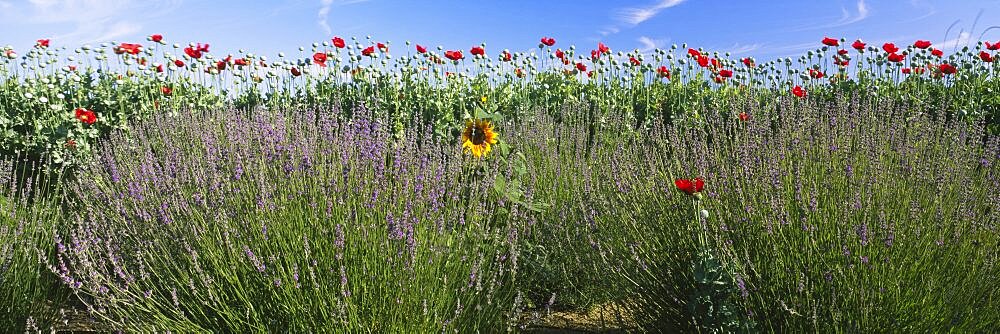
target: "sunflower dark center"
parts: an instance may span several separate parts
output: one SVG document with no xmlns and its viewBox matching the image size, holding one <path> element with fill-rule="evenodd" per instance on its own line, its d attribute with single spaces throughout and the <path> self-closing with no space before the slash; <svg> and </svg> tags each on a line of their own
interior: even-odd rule
<svg viewBox="0 0 1000 334">
<path fill-rule="evenodd" d="M 480 128 L 478 127 L 473 127 L 472 131 L 471 140 L 474 145 L 479 145 L 483 144 L 486 140 L 486 135 L 484 131 Z"/>
</svg>

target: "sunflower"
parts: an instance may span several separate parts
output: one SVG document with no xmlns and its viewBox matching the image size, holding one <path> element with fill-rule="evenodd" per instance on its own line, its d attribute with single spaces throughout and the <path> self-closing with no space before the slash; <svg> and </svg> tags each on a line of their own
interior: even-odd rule
<svg viewBox="0 0 1000 334">
<path fill-rule="evenodd" d="M 497 144 L 497 134 L 493 130 L 493 125 L 487 120 L 468 120 L 464 131 L 462 134 L 463 147 L 464 151 L 469 153 L 478 158 L 490 152 L 491 148 L 491 144 Z"/>
</svg>

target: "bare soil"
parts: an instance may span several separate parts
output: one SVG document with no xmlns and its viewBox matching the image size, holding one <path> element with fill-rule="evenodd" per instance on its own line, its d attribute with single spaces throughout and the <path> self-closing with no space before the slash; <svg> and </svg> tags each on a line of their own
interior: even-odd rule
<svg viewBox="0 0 1000 334">
<path fill-rule="evenodd" d="M 524 333 L 550 334 L 565 333 L 625 333 L 638 331 L 637 327 L 629 312 L 622 306 L 611 304 L 595 306 L 588 310 L 574 310 L 546 312 L 546 310 L 529 311 L 522 315 L 522 322 L 529 324 Z"/>
</svg>

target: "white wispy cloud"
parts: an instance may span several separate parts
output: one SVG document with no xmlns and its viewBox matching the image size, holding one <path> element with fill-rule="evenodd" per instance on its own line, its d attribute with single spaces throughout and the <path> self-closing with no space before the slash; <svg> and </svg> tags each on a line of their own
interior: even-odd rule
<svg viewBox="0 0 1000 334">
<path fill-rule="evenodd" d="M 640 52 L 645 53 L 652 51 L 655 49 L 660 48 L 670 40 L 668 39 L 653 39 L 646 36 L 642 36 L 638 38 L 638 42 L 642 44 L 642 46 L 639 50 Z"/>
<path fill-rule="evenodd" d="M 871 12 L 865 0 L 857 0 L 854 14 L 845 7 L 841 7 L 842 16 L 835 22 L 824 25 L 810 25 L 805 27 L 789 30 L 792 32 L 804 31 L 820 29 L 828 29 L 846 26 L 865 20 L 871 16 Z"/>
<path fill-rule="evenodd" d="M 108 24 L 103 30 L 102 35 L 84 41 L 84 43 L 92 43 L 113 40 L 133 35 L 141 31 L 142 26 L 136 23 L 125 21 L 123 22 L 117 22 Z"/>
<path fill-rule="evenodd" d="M 759 43 L 751 44 L 741 44 L 737 43 L 730 47 L 725 49 L 727 51 L 731 53 L 729 54 L 735 55 L 744 54 L 752 52 L 757 50 L 763 47 L 763 45 Z"/>
<path fill-rule="evenodd" d="M 602 36 L 605 36 L 619 32 L 623 25 L 629 27 L 634 27 L 654 17 L 664 10 L 682 3 L 687 0 L 660 0 L 653 5 L 642 7 L 637 7 L 621 8 L 614 11 L 614 16 L 619 23 L 605 28 L 598 33 Z"/>
<path fill-rule="evenodd" d="M 843 22 L 842 24 L 846 25 L 855 23 L 863 20 L 869 17 L 870 13 L 868 8 L 864 0 L 859 0 L 856 5 L 857 9 L 857 15 Z"/>
<path fill-rule="evenodd" d="M 645 7 L 641 7 L 625 8 L 618 11 L 618 16 L 621 21 L 634 26 L 654 17 L 663 10 L 677 5 L 684 2 L 686 0 L 662 0 L 654 5 Z"/>
<path fill-rule="evenodd" d="M 53 36 L 38 36 L 53 38 L 67 44 L 99 42 L 122 38 L 140 38 L 136 34 L 142 30 L 142 21 L 169 13 L 181 6 L 182 0 L 148 1 L 122 0 L 29 0 L 23 3 L 15 3 L 4 1 L 0 6 L 5 9 L 0 15 L 0 19 L 12 22 L 47 25 L 53 25 L 53 32 L 72 26 L 72 30 Z"/>
<path fill-rule="evenodd" d="M 953 49 L 964 46 L 968 45 L 970 41 L 971 35 L 969 32 L 961 32 L 958 37 L 934 45 L 934 47 L 942 50 Z"/>
<path fill-rule="evenodd" d="M 614 34 L 619 32 L 620 30 L 621 29 L 615 26 L 608 26 L 599 32 L 602 36 L 606 36 L 610 34 Z"/>
<path fill-rule="evenodd" d="M 791 44 L 776 46 L 761 46 L 757 49 L 763 48 L 761 55 L 772 55 L 780 57 L 797 56 L 801 56 L 803 52 L 812 49 L 816 49 L 820 44 L 817 42 L 807 42 L 803 43 Z"/>
<path fill-rule="evenodd" d="M 317 24 L 322 28 L 326 35 L 332 35 L 332 30 L 328 21 L 330 11 L 335 4 L 340 5 L 346 5 L 366 2 L 369 0 L 343 0 L 339 1 L 331 0 L 321 0 L 321 7 L 317 14 L 318 19 Z"/>
<path fill-rule="evenodd" d="M 919 0 L 911 0 L 910 5 L 915 8 L 925 10 L 926 12 L 920 16 L 914 17 L 905 21 L 900 23 L 906 23 L 918 21 L 931 16 L 937 13 L 937 11 L 935 7 L 929 3 Z"/>
<path fill-rule="evenodd" d="M 326 35 L 330 35 L 332 32 L 330 27 L 328 21 L 329 12 L 333 3 L 333 0 L 321 0 L 322 5 L 318 13 L 318 23 L 324 31 Z"/>
</svg>

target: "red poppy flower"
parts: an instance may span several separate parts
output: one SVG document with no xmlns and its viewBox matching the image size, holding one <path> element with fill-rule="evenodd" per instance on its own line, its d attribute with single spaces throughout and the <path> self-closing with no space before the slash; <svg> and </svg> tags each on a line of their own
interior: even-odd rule
<svg viewBox="0 0 1000 334">
<path fill-rule="evenodd" d="M 607 46 L 601 42 L 599 42 L 598 45 L 598 51 L 603 54 L 609 54 L 611 53 L 611 49 Z"/>
<path fill-rule="evenodd" d="M 185 54 L 192 58 L 197 59 L 201 59 L 203 52 L 209 52 L 208 48 L 210 48 L 208 44 L 203 45 L 199 43 L 194 47 L 190 46 L 184 49 Z"/>
<path fill-rule="evenodd" d="M 931 54 L 937 57 L 943 57 L 943 51 L 942 51 L 939 49 L 932 49 Z"/>
<path fill-rule="evenodd" d="M 479 46 L 475 46 L 470 49 L 470 54 L 477 56 L 485 56 L 485 50 L 483 47 Z"/>
<path fill-rule="evenodd" d="M 74 65 L 68 65 L 69 70 L 72 71 L 76 71 L 77 67 Z"/>
<path fill-rule="evenodd" d="M 344 48 L 346 45 L 345 40 L 340 37 L 336 36 L 331 39 L 334 46 L 338 48 Z"/>
<path fill-rule="evenodd" d="M 122 43 L 114 49 L 116 54 L 128 53 L 132 55 L 136 55 L 140 52 L 142 47 L 140 44 L 126 43 Z"/>
<path fill-rule="evenodd" d="M 755 65 L 753 59 L 752 59 L 748 57 L 746 58 L 741 59 L 741 61 L 745 66 L 750 67 L 754 67 Z"/>
<path fill-rule="evenodd" d="M 793 95 L 794 95 L 801 98 L 805 97 L 807 94 L 805 90 L 800 86 L 796 85 L 792 90 Z"/>
<path fill-rule="evenodd" d="M 905 55 L 901 55 L 896 53 L 890 53 L 887 58 L 888 58 L 889 61 L 898 63 L 899 62 L 903 61 L 905 59 Z"/>
<path fill-rule="evenodd" d="M 918 40 L 914 43 L 914 47 L 922 49 L 926 49 L 931 46 L 932 43 L 930 41 L 924 40 Z"/>
<path fill-rule="evenodd" d="M 452 51 L 451 52 L 450 50 L 445 52 L 445 57 L 451 60 L 456 61 L 464 58 L 464 56 L 460 50 Z"/>
<path fill-rule="evenodd" d="M 90 125 L 96 122 L 96 115 L 93 111 L 83 108 L 77 108 L 75 111 L 75 117 L 82 122 L 86 124 Z"/>
<path fill-rule="evenodd" d="M 635 66 L 637 66 L 641 65 L 641 61 L 633 57 L 630 57 L 630 63 Z"/>
<path fill-rule="evenodd" d="M 907 67 L 903 67 L 905 68 L 901 68 L 901 73 L 906 74 L 911 74 L 911 69 Z"/>
<path fill-rule="evenodd" d="M 809 72 L 809 76 L 815 79 L 819 79 L 824 77 L 825 75 L 826 74 L 822 72 L 814 69 L 809 69 L 808 74 Z"/>
<path fill-rule="evenodd" d="M 139 58 L 138 60 L 138 64 L 142 66 L 145 66 L 147 63 L 147 59 L 145 58 Z"/>
<path fill-rule="evenodd" d="M 375 48 L 374 46 L 370 46 L 362 50 L 362 55 L 366 56 L 370 56 L 375 53 Z"/>
<path fill-rule="evenodd" d="M 417 52 L 422 54 L 427 52 L 427 49 L 424 47 L 418 44 L 416 44 L 416 48 Z"/>
<path fill-rule="evenodd" d="M 216 68 L 220 71 L 226 70 L 225 69 L 228 63 L 224 60 L 219 60 L 221 61 L 216 62 Z"/>
<path fill-rule="evenodd" d="M 248 64 L 247 60 L 244 58 L 240 58 L 233 61 L 233 64 L 239 66 L 247 66 Z"/>
<path fill-rule="evenodd" d="M 512 59 L 512 54 L 511 54 L 506 50 L 504 50 L 501 55 L 501 60 L 507 62 L 511 61 Z"/>
<path fill-rule="evenodd" d="M 675 186 L 680 190 L 690 195 L 694 195 L 695 193 L 700 192 L 704 189 L 704 181 L 700 178 L 693 179 L 675 179 Z"/>
<path fill-rule="evenodd" d="M 709 62 L 709 58 L 706 56 L 701 55 L 703 56 L 697 56 L 697 63 L 702 67 L 707 67 Z"/>
<path fill-rule="evenodd" d="M 700 57 L 701 55 L 701 53 L 699 51 L 692 48 L 689 48 L 687 52 L 690 57 Z"/>
<path fill-rule="evenodd" d="M 894 53 L 898 51 L 899 49 L 892 43 L 885 43 L 882 48 L 887 53 Z"/>
<path fill-rule="evenodd" d="M 301 75 L 301 71 L 295 67 L 292 67 L 290 70 L 291 74 L 296 77 L 300 76 Z"/>
<path fill-rule="evenodd" d="M 71 149 L 76 148 L 77 144 L 77 142 L 73 139 L 67 139 L 66 143 L 64 144 L 65 146 L 66 147 Z"/>
<path fill-rule="evenodd" d="M 714 82 L 718 84 L 720 84 L 724 82 L 725 78 L 724 78 L 720 76 L 715 76 L 714 78 Z"/>
<path fill-rule="evenodd" d="M 593 71 L 590 71 L 586 72 L 588 78 L 592 78 L 593 74 Z"/>
<path fill-rule="evenodd" d="M 657 69 L 657 73 L 662 77 L 669 79 L 670 79 L 670 71 L 666 66 L 662 66 Z"/>
<path fill-rule="evenodd" d="M 731 70 L 723 69 L 719 71 L 719 74 L 721 77 L 728 78 L 732 77 L 733 73 Z"/>
<path fill-rule="evenodd" d="M 991 62 L 994 60 L 993 59 L 992 55 L 984 51 L 981 51 L 979 54 L 980 59 L 985 62 Z"/>
<path fill-rule="evenodd" d="M 831 46 L 835 47 L 839 46 L 839 42 L 838 40 L 833 38 L 826 37 L 822 40 L 822 44 L 826 45 L 827 46 Z"/>
<path fill-rule="evenodd" d="M 553 46 L 555 43 L 555 39 L 550 37 L 545 37 L 541 38 L 541 43 L 547 46 Z"/>
<path fill-rule="evenodd" d="M 837 54 L 840 55 L 847 55 L 848 53 L 849 52 L 845 49 L 841 49 L 837 51 Z"/>
<path fill-rule="evenodd" d="M 690 195 L 694 193 L 695 191 L 695 187 L 692 181 L 687 179 L 677 179 L 676 178 L 675 183 L 676 188 Z"/>
<path fill-rule="evenodd" d="M 994 51 L 1000 49 L 1000 41 L 998 41 L 994 44 L 989 43 L 991 42 L 986 41 L 985 44 L 986 49 L 989 50 Z"/>
<path fill-rule="evenodd" d="M 576 67 L 579 71 L 583 72 L 587 70 L 586 64 L 579 62 L 577 64 L 576 62 Z"/>
<path fill-rule="evenodd" d="M 161 89 L 162 94 L 166 96 L 171 96 L 172 92 L 172 90 L 170 87 L 166 86 L 162 86 Z"/>
<path fill-rule="evenodd" d="M 852 43 L 852 47 L 857 50 L 859 51 L 863 51 L 866 46 L 866 43 L 863 42 L 859 39 L 858 39 Z"/>
<path fill-rule="evenodd" d="M 947 63 L 943 63 L 939 65 L 939 70 L 944 74 L 955 74 L 957 70 L 953 65 Z"/>
<path fill-rule="evenodd" d="M 312 59 L 315 64 L 320 66 L 321 67 L 327 67 L 326 62 L 328 58 L 327 54 L 322 52 L 318 52 L 313 55 Z"/>
<path fill-rule="evenodd" d="M 742 121 L 748 121 L 750 117 L 750 116 L 747 112 L 743 111 L 738 114 L 738 118 Z"/>
<path fill-rule="evenodd" d="M 520 68 L 516 68 L 515 71 L 515 75 L 520 78 L 522 78 L 524 77 L 524 73 Z"/>
<path fill-rule="evenodd" d="M 385 44 L 381 43 L 377 43 L 377 45 L 378 49 L 384 53 L 386 53 L 388 52 L 388 48 Z"/>
<path fill-rule="evenodd" d="M 185 54 L 192 58 L 197 59 L 201 58 L 202 54 L 200 51 L 191 47 L 188 47 L 184 49 Z"/>
<path fill-rule="evenodd" d="M 591 50 L 591 60 L 595 60 L 599 59 L 600 53 L 596 50 Z"/>
<path fill-rule="evenodd" d="M 156 70 L 159 74 L 160 73 L 164 72 L 164 66 L 161 64 L 160 64 L 156 66 Z"/>
<path fill-rule="evenodd" d="M 178 59 L 177 59 L 175 60 L 174 61 L 174 65 L 177 67 L 184 67 L 185 65 L 185 64 L 182 60 Z"/>
<path fill-rule="evenodd" d="M 140 44 L 122 43 L 122 46 L 126 51 L 127 52 L 132 55 L 136 55 L 141 52 L 141 50 L 142 46 Z"/>
<path fill-rule="evenodd" d="M 564 53 L 561 49 L 557 49 L 555 52 L 555 56 L 559 59 L 564 59 L 565 54 Z"/>
<path fill-rule="evenodd" d="M 155 43 L 162 43 L 163 37 L 161 34 L 154 34 L 149 37 L 149 40 Z"/>
<path fill-rule="evenodd" d="M 720 67 L 720 63 L 717 58 L 712 58 L 711 57 L 710 62 L 713 68 L 717 68 Z"/>
<path fill-rule="evenodd" d="M 50 44 L 50 40 L 48 39 L 38 39 L 35 46 L 38 48 L 48 48 Z"/>
</svg>

